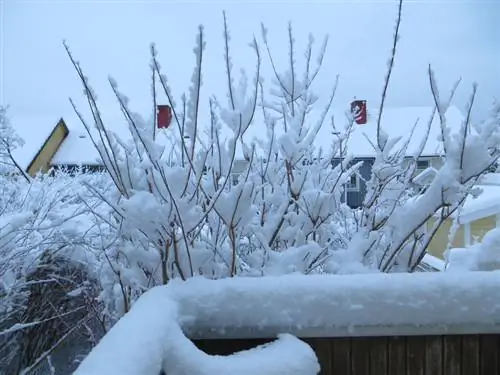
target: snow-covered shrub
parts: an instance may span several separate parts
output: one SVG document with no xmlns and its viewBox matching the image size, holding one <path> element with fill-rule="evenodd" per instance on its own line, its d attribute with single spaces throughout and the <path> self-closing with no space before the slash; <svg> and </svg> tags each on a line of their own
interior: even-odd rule
<svg viewBox="0 0 500 375">
<path fill-rule="evenodd" d="M 407 168 L 403 168 L 406 143 L 403 149 L 393 149 L 397 139 L 392 139 L 380 129 L 379 136 L 378 155 L 375 161 L 368 193 L 362 208 L 363 214 L 360 229 L 356 236 L 360 238 L 354 250 L 362 254 L 364 261 L 375 265 L 382 271 L 413 271 L 425 255 L 426 248 L 441 225 L 464 203 L 467 196 L 475 192 L 476 183 L 498 159 L 500 152 L 499 144 L 500 138 L 500 104 L 496 103 L 488 120 L 473 127 L 469 118 L 476 91 L 475 86 L 470 99 L 465 120 L 461 125 L 458 133 L 454 134 L 450 131 L 451 126 L 445 122 L 444 114 L 447 110 L 458 83 L 454 87 L 450 96 L 445 100 L 440 99 L 432 71 L 429 67 L 429 75 L 437 112 L 441 122 L 443 145 L 442 166 L 424 192 L 414 197 L 407 196 L 407 187 L 413 179 L 416 163 L 411 163 Z M 438 212 L 438 219 L 430 230 L 425 231 L 425 223 Z M 423 145 L 415 157 L 415 161 L 423 149 Z"/>
<path fill-rule="evenodd" d="M 89 210 L 81 202 L 82 197 L 96 208 L 98 201 L 85 198 L 85 191 L 79 179 L 59 175 L 54 177 L 42 176 L 30 178 L 30 182 L 9 176 L 0 177 L 2 196 L 0 203 L 0 333 L 2 366 L 14 366 L 17 372 L 31 366 L 38 365 L 50 354 L 53 347 L 58 346 L 69 336 L 74 335 L 76 330 L 85 331 L 82 327 L 99 314 L 98 310 L 94 311 L 96 291 L 93 272 L 96 268 L 91 256 L 88 252 L 83 260 L 81 256 L 87 240 L 86 234 L 93 225 L 91 218 L 85 213 Z"/>
<path fill-rule="evenodd" d="M 377 121 L 377 138 L 373 144 L 376 156 L 366 198 L 359 211 L 351 210 L 340 202 L 343 186 L 359 167 L 344 145 L 352 131 L 353 114 L 347 112 L 343 128 L 332 127 L 333 139 L 330 149 L 318 149 L 314 139 L 321 127 L 330 126 L 329 109 L 334 99 L 336 83 L 329 98 L 319 98 L 313 93 L 312 85 L 319 72 L 327 44 L 327 38 L 319 51 L 316 67 L 312 62 L 313 37 L 309 37 L 302 72 L 296 62 L 296 44 L 289 26 L 289 64 L 282 73 L 275 63 L 267 37 L 267 29 L 262 26 L 262 42 L 273 70 L 272 86 L 266 86 L 260 71 L 262 55 L 257 39 L 250 43 L 256 58 L 254 77 L 250 81 L 244 71 L 236 81 L 230 51 L 230 35 L 224 15 L 224 35 L 227 100 L 202 95 L 202 78 L 205 43 L 202 26 L 196 36 L 195 63 L 188 92 L 177 101 L 161 69 L 155 46 L 151 46 L 152 107 L 156 108 L 160 89 L 167 98 L 172 110 L 173 120 L 169 129 L 158 131 L 155 116 L 146 120 L 131 109 L 127 97 L 120 92 L 114 78 L 109 81 L 132 137 L 126 139 L 114 133 L 112 124 L 105 123 L 89 81 L 67 47 L 67 52 L 82 82 L 91 113 L 90 122 L 73 106 L 92 139 L 116 187 L 116 193 L 108 195 L 93 187 L 92 191 L 109 205 L 111 214 L 101 225 L 108 227 L 108 236 L 98 256 L 108 265 L 102 271 L 102 299 L 110 316 L 117 317 L 128 311 L 135 298 L 151 287 L 178 278 L 186 279 L 199 274 L 209 278 L 292 273 L 413 272 L 422 259 L 429 243 L 444 220 L 460 206 L 477 181 L 498 160 L 499 128 L 498 104 L 489 121 L 472 127 L 470 113 L 476 90 L 475 85 L 465 118 L 458 134 L 452 134 L 445 115 L 458 84 L 454 86 L 449 97 L 442 100 L 431 67 L 429 71 L 430 89 L 435 102 L 434 116 L 439 116 L 442 132 L 443 166 L 434 176 L 426 190 L 416 193 L 407 187 L 415 185 L 416 162 L 427 140 L 425 136 L 417 153 L 408 154 L 409 139 L 394 139 L 384 127 L 383 111 L 395 58 L 401 15 L 401 3 Z M 442 215 L 427 233 L 423 225 L 438 211 Z M 266 132 L 267 137 L 252 137 Z M 205 112 L 203 102 L 210 105 Z"/>
<path fill-rule="evenodd" d="M 24 179 L 29 180 L 29 177 L 15 159 L 13 153 L 15 150 L 24 145 L 24 141 L 14 130 L 10 122 L 10 120 L 7 114 L 8 107 L 0 105 L 0 176 L 4 177 L 8 176 L 12 177 L 22 175 Z"/>
<path fill-rule="evenodd" d="M 13 124 L 9 123 L 5 109 L 0 114 L 1 131 L 0 157 L 4 163 L 6 173 L 0 173 L 0 372 L 17 373 L 25 369 L 37 367 L 48 358 L 54 348 L 59 346 L 69 337 L 86 331 L 85 327 L 101 315 L 95 301 L 96 294 L 96 258 L 86 250 L 88 243 L 97 243 L 94 218 L 101 201 L 90 194 L 83 184 L 90 184 L 104 187 L 106 183 L 105 175 L 76 175 L 72 177 L 65 173 L 29 177 L 16 163 L 11 153 L 17 147 L 22 147 L 22 140 L 16 134 Z"/>
<path fill-rule="evenodd" d="M 319 99 L 312 91 L 312 85 L 319 72 L 327 44 L 327 39 L 323 42 L 315 67 L 312 61 L 314 39 L 310 37 L 306 49 L 306 66 L 300 74 L 295 64 L 296 49 L 291 27 L 289 31 L 290 65 L 284 73 L 275 72 L 274 86 L 265 89 L 260 71 L 262 57 L 256 39 L 251 44 L 256 56 L 255 75 L 250 81 L 244 71 L 236 84 L 229 48 L 229 31 L 224 18 L 225 61 L 227 84 L 227 102 L 214 97 L 209 97 L 209 122 L 202 118 L 202 64 L 205 45 L 203 27 L 199 29 L 194 52 L 196 61 L 188 94 L 181 97 L 181 103 L 177 104 L 160 67 L 155 47 L 151 46 L 152 94 L 155 108 L 160 87 L 169 100 L 173 115 L 172 126 L 166 131 L 156 131 L 156 118 L 145 120 L 130 109 L 127 98 L 119 91 L 115 80 L 109 80 L 131 134 L 131 139 L 122 139 L 112 131 L 113 127 L 104 123 L 93 92 L 78 62 L 68 53 L 81 79 L 91 107 L 92 121 L 88 123 L 79 111 L 75 108 L 95 145 L 116 187 L 116 194 L 107 195 L 97 189 L 91 189 L 108 204 L 112 213 L 112 225 L 119 229 L 112 245 L 101 253 L 109 265 L 104 277 L 102 298 L 108 303 L 108 313 L 120 315 L 128 310 L 132 301 L 147 289 L 177 277 L 184 279 L 200 274 L 212 279 L 237 275 L 248 276 L 297 272 L 320 272 L 331 251 L 346 248 L 354 228 L 354 214 L 340 199 L 344 184 L 360 165 L 352 165 L 351 160 L 336 142 L 327 150 L 316 149 L 314 140 L 320 126 L 331 126 L 328 115 L 335 93 L 336 81 L 331 95 L 314 118 L 311 111 Z M 346 134 L 339 138 L 339 143 L 346 139 L 354 117 L 346 112 Z M 267 30 L 263 27 L 263 37 L 269 58 L 273 60 L 267 40 Z M 251 136 L 260 133 L 268 133 L 268 139 Z M 267 100 L 269 89 L 275 100 Z"/>
</svg>

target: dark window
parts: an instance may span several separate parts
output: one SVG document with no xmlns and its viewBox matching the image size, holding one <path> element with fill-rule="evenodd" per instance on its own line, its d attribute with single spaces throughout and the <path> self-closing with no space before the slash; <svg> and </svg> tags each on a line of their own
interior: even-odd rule
<svg viewBox="0 0 500 375">
<path fill-rule="evenodd" d="M 429 160 L 417 160 L 417 170 L 422 171 L 428 168 L 429 166 Z"/>
</svg>

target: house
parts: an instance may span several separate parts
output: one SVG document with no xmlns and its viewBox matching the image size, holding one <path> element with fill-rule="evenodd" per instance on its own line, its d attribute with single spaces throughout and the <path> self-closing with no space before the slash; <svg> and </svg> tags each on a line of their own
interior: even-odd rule
<svg viewBox="0 0 500 375">
<path fill-rule="evenodd" d="M 354 100 L 351 104 L 351 110 L 356 113 L 354 126 L 347 140 L 343 141 L 342 147 L 347 148 L 349 155 L 354 156 L 354 163 L 363 162 L 357 174 L 353 175 L 345 188 L 345 193 L 341 197 L 351 207 L 356 208 L 361 206 L 367 190 L 366 183 L 371 177 L 371 172 L 376 154 L 375 146 L 377 138 L 377 114 L 378 108 L 371 109 L 366 100 Z M 382 118 L 382 128 L 391 138 L 402 137 L 396 146 L 401 145 L 409 139 L 409 143 L 407 151 L 408 155 L 417 155 L 420 145 L 426 134 L 434 107 L 385 107 Z M 424 179 L 431 176 L 433 172 L 441 167 L 443 147 L 440 140 L 441 132 L 439 117 L 435 112 L 423 151 L 417 162 L 417 174 L 427 170 L 426 176 L 422 175 Z M 326 118 L 315 139 L 315 146 L 326 151 L 330 149 L 333 142 L 345 133 L 344 129 L 348 122 L 346 110 L 332 109 Z M 445 115 L 448 124 L 454 131 L 458 131 L 464 119 L 463 115 L 455 106 L 450 106 Z M 251 138 L 261 139 L 267 133 L 257 126 L 253 126 L 248 129 L 244 136 L 247 140 Z M 319 116 L 309 113 L 308 118 L 312 125 L 318 120 Z M 279 137 L 283 130 L 277 129 L 275 136 Z M 237 153 L 242 159 L 242 151 L 237 149 Z M 340 158 L 333 162 L 338 163 Z"/>
<path fill-rule="evenodd" d="M 345 145 L 349 153 L 354 156 L 354 162 L 363 162 L 358 174 L 352 176 L 346 187 L 347 204 L 354 208 L 361 206 L 366 194 L 366 183 L 371 177 L 371 172 L 376 154 L 374 147 L 377 141 L 377 110 L 370 111 L 365 102 L 361 110 L 368 112 L 355 119 L 354 127 Z M 392 138 L 400 137 L 400 141 L 396 144 L 396 148 L 409 140 L 407 151 L 408 156 L 417 156 L 420 145 L 426 134 L 433 109 L 432 107 L 398 107 L 396 108 L 385 108 L 382 117 L 382 129 Z M 439 117 L 436 113 L 432 119 L 428 136 L 424 148 L 417 161 L 417 175 L 425 171 L 430 174 L 441 167 L 443 150 L 441 140 L 441 131 Z M 458 131 L 464 119 L 460 111 L 455 107 L 450 107 L 445 115 L 448 125 Z M 317 139 L 324 143 L 323 147 L 328 147 L 328 140 L 332 139 L 332 129 L 324 126 L 319 133 Z M 345 116 L 342 112 L 336 114 L 338 124 Z"/>
<path fill-rule="evenodd" d="M 82 165 L 89 171 L 102 170 L 103 166 L 99 159 L 99 155 L 89 136 L 74 114 L 68 126 L 62 118 L 55 127 L 50 127 L 51 121 L 46 120 L 45 124 L 52 132 L 46 132 L 46 138 L 39 137 L 37 153 L 24 152 L 18 156 L 28 161 L 30 173 L 34 173 L 39 170 L 45 171 L 50 167 L 71 169 Z M 372 165 L 375 159 L 375 150 L 373 146 L 376 142 L 377 126 L 377 110 L 371 109 L 367 101 L 355 100 L 351 104 L 356 113 L 356 121 L 350 135 L 343 145 L 354 158 L 355 162 L 362 161 L 363 165 L 347 184 L 343 197 L 351 207 L 360 207 L 366 193 L 366 181 L 370 178 Z M 414 154 L 425 135 L 433 107 L 386 107 L 382 119 L 382 129 L 393 137 L 401 137 L 400 145 L 411 136 L 408 148 L 408 154 Z M 442 149 L 439 139 L 441 131 L 438 117 L 436 113 L 432 121 L 427 141 L 417 164 L 418 170 L 423 171 L 430 167 L 439 169 L 442 162 L 440 157 Z M 315 140 L 315 147 L 326 150 L 330 148 L 334 140 L 342 134 L 347 121 L 346 110 L 331 110 Z M 105 125 L 114 132 L 125 138 L 130 138 L 127 122 L 122 118 L 117 121 L 113 118 L 104 118 Z M 155 125 L 159 128 L 168 128 L 172 119 L 172 114 L 169 107 L 162 105 L 158 109 Z M 446 113 L 447 124 L 459 129 L 464 117 L 457 108 L 451 106 Z M 258 139 L 267 136 L 257 122 L 244 133 L 244 140 Z M 241 149 L 237 149 L 235 165 L 236 171 L 244 168 L 245 163 Z M 158 132 L 158 141 L 173 145 L 173 137 L 166 135 L 168 131 Z M 16 126 L 16 130 L 26 133 L 29 128 Z M 317 120 L 312 114 L 307 119 L 313 122 Z M 276 135 L 280 136 L 280 130 L 276 129 Z M 26 134 L 20 134 L 24 138 Z M 35 123 L 40 124 L 39 120 Z"/>
<path fill-rule="evenodd" d="M 69 134 L 54 155 L 50 162 L 51 167 L 55 169 L 63 169 L 71 171 L 76 168 L 82 168 L 86 171 L 90 172 L 101 171 L 105 169 L 100 157 L 99 153 L 87 131 L 81 123 L 79 119 L 73 115 L 69 115 L 72 120 Z M 105 114 L 101 114 L 102 119 L 106 129 L 115 134 L 126 141 L 131 139 L 128 122 L 123 116 L 118 118 L 110 117 Z M 171 125 L 172 115 L 170 107 L 165 105 L 159 105 L 156 120 L 153 125 L 160 129 L 166 129 Z M 157 142 L 166 146 L 171 146 L 174 139 L 165 132 L 157 132 L 156 137 Z M 93 136 L 96 141 L 100 140 L 95 130 Z"/>
<path fill-rule="evenodd" d="M 54 156 L 58 151 L 68 135 L 69 130 L 64 120 L 55 116 L 26 116 L 12 116 L 11 122 L 18 135 L 24 140 L 24 144 L 13 152 L 13 156 L 16 162 L 28 175 L 33 176 L 39 172 L 47 172 L 51 165 Z"/>
<path fill-rule="evenodd" d="M 464 203 L 462 207 L 453 214 L 440 227 L 428 248 L 429 253 L 439 258 L 444 259 L 444 253 L 448 247 L 449 242 L 451 248 L 464 248 L 482 240 L 485 234 L 492 229 L 500 227 L 500 174 L 496 173 L 490 173 L 483 177 L 478 186 L 483 192 L 477 197 L 469 196 Z M 427 222 L 428 231 L 436 221 L 436 217 Z M 450 231 L 453 226 L 454 234 L 450 240 Z"/>
</svg>

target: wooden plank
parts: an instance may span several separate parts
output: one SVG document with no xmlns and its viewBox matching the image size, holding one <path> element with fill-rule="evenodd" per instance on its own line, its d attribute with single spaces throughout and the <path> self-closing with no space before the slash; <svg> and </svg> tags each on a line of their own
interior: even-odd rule
<svg viewBox="0 0 500 375">
<path fill-rule="evenodd" d="M 315 352 L 319 362 L 321 368 L 320 375 L 327 375 L 331 374 L 332 369 L 331 368 L 332 344 L 333 342 L 331 338 L 315 338 L 311 339 L 302 339 L 306 342 L 312 347 Z"/>
<path fill-rule="evenodd" d="M 331 361 L 331 374 L 351 375 L 351 362 L 350 358 L 351 344 L 351 338 L 336 338 L 333 342 L 333 351 Z"/>
<path fill-rule="evenodd" d="M 480 370 L 479 374 L 484 375 L 499 374 L 500 372 L 499 360 L 500 352 L 500 348 L 499 339 L 500 335 L 482 335 L 480 339 Z"/>
<path fill-rule="evenodd" d="M 426 340 L 424 336 L 408 336 L 406 342 L 406 350 L 407 370 L 406 375 L 425 375 L 426 344 Z"/>
<path fill-rule="evenodd" d="M 462 337 L 462 357 L 461 369 L 462 375 L 475 374 L 480 374 L 480 359 L 479 355 L 480 341 L 480 337 L 477 335 L 466 335 Z"/>
<path fill-rule="evenodd" d="M 352 375 L 370 375 L 370 340 L 367 338 L 361 337 L 351 339 L 351 371 Z"/>
<path fill-rule="evenodd" d="M 444 366 L 444 374 L 449 375 L 461 375 L 461 365 L 462 343 L 461 336 L 455 335 L 447 335 L 443 337 L 443 352 L 444 358 L 443 362 Z"/>
<path fill-rule="evenodd" d="M 500 334 L 484 335 L 415 336 L 403 337 L 337 338 L 312 338 L 304 339 L 314 350 L 320 363 L 322 375 L 340 374 L 345 375 L 483 375 L 500 374 Z M 194 343 L 202 350 L 211 355 L 228 355 L 238 351 L 249 349 L 275 340 L 271 339 L 218 339 L 216 340 L 195 340 Z"/>
<path fill-rule="evenodd" d="M 425 340 L 426 340 L 425 366 L 425 375 L 443 375 L 443 340 L 442 336 L 427 336 Z"/>
<path fill-rule="evenodd" d="M 386 337 L 374 337 L 370 339 L 370 375 L 387 374 L 388 370 L 388 361 L 387 363 L 388 355 L 388 343 Z"/>
<path fill-rule="evenodd" d="M 387 375 L 398 375 L 405 374 L 406 368 L 406 337 L 388 337 L 388 370 Z"/>
</svg>

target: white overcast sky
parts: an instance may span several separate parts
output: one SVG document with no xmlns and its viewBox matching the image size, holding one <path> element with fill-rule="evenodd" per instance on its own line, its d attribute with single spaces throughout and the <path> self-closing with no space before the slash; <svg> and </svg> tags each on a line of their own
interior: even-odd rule
<svg viewBox="0 0 500 375">
<path fill-rule="evenodd" d="M 287 22 L 292 21 L 298 48 L 303 51 L 309 32 L 313 33 L 319 46 L 325 33 L 330 35 L 330 42 L 322 72 L 315 86 L 316 93 L 326 97 L 337 73 L 341 76 L 336 106 L 343 107 L 355 96 L 369 101 L 368 106 L 378 103 L 383 83 L 397 8 L 397 1 L 105 1 L 43 1 L 3 0 L 0 8 L 1 50 L 0 102 L 9 105 L 12 114 L 47 115 L 59 116 L 68 113 L 70 95 L 83 104 L 80 83 L 62 46 L 62 39 L 66 40 L 97 92 L 104 111 L 119 113 L 107 83 L 107 75 L 111 74 L 130 98 L 132 107 L 140 111 L 150 111 L 149 46 L 151 42 L 157 43 L 163 70 L 167 76 L 177 97 L 188 87 L 194 61 L 193 48 L 198 24 L 204 24 L 207 44 L 204 71 L 204 94 L 222 94 L 225 87 L 223 59 L 222 11 L 226 10 L 232 37 L 231 44 L 235 68 L 244 67 L 253 75 L 254 57 L 247 44 L 255 34 L 261 42 L 260 21 L 268 27 L 274 56 L 279 67 L 285 67 L 287 60 Z M 464 78 L 455 102 L 463 110 L 473 81 L 480 83 L 475 118 L 482 118 L 494 97 L 500 98 L 500 1 L 406 1 L 404 5 L 400 44 L 388 104 L 393 105 L 432 105 L 426 72 L 429 62 L 434 66 L 441 89 L 447 92 L 458 77 Z"/>
</svg>

